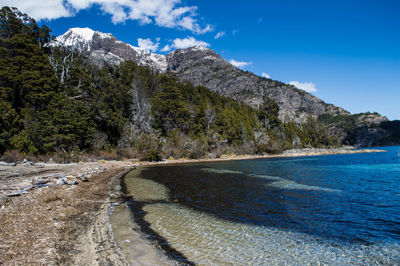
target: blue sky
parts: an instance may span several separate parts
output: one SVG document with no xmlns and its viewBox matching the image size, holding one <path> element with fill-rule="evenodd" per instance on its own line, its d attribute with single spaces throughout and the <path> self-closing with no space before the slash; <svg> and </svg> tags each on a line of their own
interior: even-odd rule
<svg viewBox="0 0 400 266">
<path fill-rule="evenodd" d="M 112 33 L 119 39 L 136 46 L 140 37 L 142 47 L 152 48 L 157 53 L 197 43 L 206 44 L 226 59 L 258 75 L 267 74 L 273 79 L 293 84 L 308 91 L 327 102 L 343 107 L 353 113 L 369 111 L 381 113 L 391 119 L 400 119 L 400 1 L 395 0 L 301 1 L 280 0 L 248 1 L 152 0 L 42 0 L 0 0 L 1 5 L 16 6 L 52 29 L 54 35 L 60 35 L 71 27 L 89 27 L 95 30 Z"/>
</svg>

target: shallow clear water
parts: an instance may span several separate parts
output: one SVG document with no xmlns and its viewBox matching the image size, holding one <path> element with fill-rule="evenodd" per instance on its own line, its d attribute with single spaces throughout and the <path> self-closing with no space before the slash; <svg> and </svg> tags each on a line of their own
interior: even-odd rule
<svg viewBox="0 0 400 266">
<path fill-rule="evenodd" d="M 151 233 L 165 240 L 159 246 L 168 246 L 167 250 L 175 250 L 189 261 L 200 264 L 249 264 L 253 265 L 274 264 L 298 264 L 302 263 L 339 265 L 352 264 L 400 264 L 400 147 L 384 147 L 389 152 L 290 158 L 268 159 L 147 167 L 127 175 L 125 179 L 127 191 L 132 196 L 137 207 L 133 215 L 140 216 L 150 229 Z"/>
</svg>

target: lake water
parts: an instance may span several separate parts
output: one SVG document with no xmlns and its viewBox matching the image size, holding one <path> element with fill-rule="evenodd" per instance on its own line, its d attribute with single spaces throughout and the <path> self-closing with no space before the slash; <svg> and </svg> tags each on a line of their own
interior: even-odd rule
<svg viewBox="0 0 400 266">
<path fill-rule="evenodd" d="M 126 192 L 133 197 L 129 204 L 135 221 L 151 241 L 166 252 L 170 257 L 182 262 L 205 265 L 226 264 L 244 265 L 321 264 L 337 265 L 372 264 L 400 264 L 400 147 L 383 147 L 388 152 L 340 155 L 216 162 L 145 167 L 131 172 L 125 177 Z"/>
</svg>

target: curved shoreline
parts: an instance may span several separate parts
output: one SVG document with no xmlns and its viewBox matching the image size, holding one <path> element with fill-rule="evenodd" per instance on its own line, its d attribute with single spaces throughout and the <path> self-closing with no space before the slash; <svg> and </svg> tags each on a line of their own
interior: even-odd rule
<svg viewBox="0 0 400 266">
<path fill-rule="evenodd" d="M 169 245 L 168 240 L 163 237 L 156 232 L 151 228 L 149 223 L 144 219 L 146 213 L 143 209 L 145 202 L 135 201 L 132 196 L 128 194 L 126 185 L 125 181 L 126 175 L 131 171 L 129 171 L 120 178 L 120 182 L 121 190 L 124 200 L 124 202 L 127 206 L 132 216 L 134 223 L 140 228 L 138 228 L 141 232 L 146 238 L 146 240 L 152 243 L 151 247 L 153 248 L 158 247 L 162 250 L 164 255 L 172 262 L 174 261 L 180 264 L 182 263 L 185 265 L 196 265 L 192 262 L 180 252 L 175 249 Z"/>
<path fill-rule="evenodd" d="M 155 245 L 140 236 L 139 232 L 143 232 L 139 225 L 135 224 L 131 216 L 125 216 L 133 223 L 123 225 L 131 228 L 137 245 L 128 242 L 118 243 L 115 238 L 110 215 L 113 208 L 120 208 L 116 204 L 123 202 L 121 190 L 114 190 L 117 180 L 121 180 L 123 175 L 132 169 L 132 161 L 109 162 L 62 165 L 50 164 L 21 165 L 15 166 L 1 165 L 0 182 L 2 189 L 0 193 L 0 236 L 2 240 L 1 247 L 5 254 L 0 260 L 0 264 L 15 264 L 66 263 L 82 265 L 91 265 L 103 262 L 109 262 L 115 265 L 124 265 L 129 264 L 123 249 L 129 246 L 137 249 L 131 257 L 142 260 L 142 265 L 155 260 L 161 264 L 173 264 L 173 262 L 161 259 Z M 358 153 L 385 152 L 385 150 L 370 149 L 360 150 L 353 150 L 346 148 L 338 149 L 309 149 L 297 150 L 277 155 L 267 155 L 245 156 L 227 155 L 216 158 L 189 160 L 168 160 L 160 162 L 140 162 L 136 165 L 155 165 L 237 160 L 263 159 L 273 158 Z M 15 197 L 6 197 L 7 193 L 23 188 L 31 184 L 32 179 L 39 180 L 45 179 L 54 183 L 59 172 L 63 172 L 68 179 L 77 178 L 84 172 L 91 172 L 88 176 L 89 182 L 81 182 L 76 186 L 61 186 L 55 185 L 33 188 L 25 194 Z"/>
<path fill-rule="evenodd" d="M 146 213 L 143 208 L 146 202 L 135 201 L 132 196 L 128 195 L 125 179 L 128 172 L 121 177 L 120 180 L 121 191 L 124 201 L 132 215 L 132 220 L 138 227 L 141 232 L 147 239 L 147 240 L 152 242 L 149 248 L 152 249 L 160 248 L 167 257 L 177 263 L 183 263 L 189 265 L 196 265 L 187 258 L 180 252 L 171 247 L 167 240 L 161 236 L 151 228 L 149 223 L 144 218 Z M 304 150 L 304 149 L 299 152 L 298 150 L 277 155 L 271 155 L 251 156 L 247 155 L 243 156 L 229 156 L 221 158 L 209 159 L 179 160 L 169 160 L 158 162 L 138 162 L 139 168 L 131 171 L 139 171 L 143 167 L 154 165 L 179 164 L 221 161 L 244 160 L 288 157 L 311 156 L 341 154 L 363 153 L 384 152 L 384 150 L 375 150 L 371 149 L 363 150 L 337 149 L 312 149 Z"/>
<path fill-rule="evenodd" d="M 164 183 L 164 180 L 171 180 L 166 176 L 177 176 L 177 178 L 172 178 L 173 182 L 177 183 L 189 176 L 194 176 L 195 181 L 188 183 L 186 189 L 178 185 L 179 191 L 190 191 L 191 191 L 192 187 L 194 192 L 198 187 L 205 187 L 209 192 L 209 187 L 203 184 L 210 184 L 210 182 L 204 182 L 200 185 L 196 186 L 198 179 L 204 180 L 201 175 L 194 174 L 190 175 L 191 172 L 181 171 L 180 166 L 166 167 L 156 167 L 156 169 L 152 172 L 153 167 L 143 167 L 143 170 L 149 169 L 149 172 L 141 172 L 143 174 L 131 176 L 134 179 L 127 178 L 128 192 L 132 194 L 138 200 L 149 203 L 156 202 L 155 206 L 150 205 L 143 209 L 148 211 L 149 215 L 145 217 L 148 222 L 152 224 L 152 228 L 167 238 L 173 246 L 184 253 L 189 258 L 199 263 L 202 262 L 201 258 L 197 257 L 201 250 L 208 256 L 213 256 L 210 249 L 203 249 L 198 245 L 191 245 L 191 243 L 198 239 L 203 239 L 199 238 L 191 237 L 195 234 L 186 234 L 186 232 L 197 232 L 199 220 L 197 216 L 182 215 L 183 212 L 179 211 L 174 212 L 179 207 L 169 207 L 173 204 L 176 194 L 172 193 L 168 188 L 172 190 L 174 189 L 174 185 L 169 186 L 168 182 Z M 373 155 L 349 156 L 327 156 L 319 157 L 318 160 L 330 160 L 334 162 L 337 160 L 345 161 L 354 159 L 356 163 L 361 158 L 368 158 L 369 162 L 375 161 L 375 159 L 381 156 L 391 157 L 391 153 L 383 154 L 377 153 Z M 343 248 L 349 256 L 345 258 L 358 260 L 357 256 L 352 256 L 356 253 L 351 247 L 370 246 L 372 242 L 362 242 L 357 239 L 352 243 L 349 249 Z M 230 164 L 227 168 L 224 162 L 221 166 L 217 163 L 212 165 L 213 168 L 226 168 L 233 169 L 236 165 Z M 306 160 L 306 166 L 308 166 L 308 162 L 313 163 L 314 159 L 299 158 L 301 159 L 294 159 L 297 164 L 303 164 L 302 160 Z M 260 165 L 269 161 L 274 164 L 275 160 L 260 160 L 262 161 L 255 160 L 251 162 Z M 199 166 L 195 164 L 185 166 L 186 169 L 193 169 L 191 168 L 201 169 L 206 166 Z M 197 226 L 189 228 L 178 226 L 186 223 L 187 224 L 194 224 Z M 325 251 L 331 247 L 336 248 L 335 243 L 332 244 L 320 249 Z M 309 248 L 316 247 L 315 243 L 319 243 L 317 242 L 310 242 Z M 191 193 L 186 194 L 193 202 L 197 202 L 195 198 L 191 198 Z M 365 252 L 366 255 L 376 253 L 370 253 L 375 250 L 372 249 Z M 188 207 L 183 202 L 177 201 L 179 205 Z M 245 167 L 249 162 L 244 162 L 239 165 Z M 367 258 L 359 261 L 368 261 L 370 257 L 365 256 Z M 182 222 L 178 222 L 178 217 L 182 217 Z M 208 224 L 218 224 L 211 222 L 206 223 L 206 229 Z M 223 226 L 218 225 L 216 228 L 220 230 Z M 195 217 L 195 220 L 187 219 L 190 217 Z M 255 167 L 256 171 L 260 171 L 259 168 Z M 210 241 L 206 244 L 212 246 Z M 391 253 L 389 258 L 394 258 Z M 226 238 L 230 241 L 234 238 Z M 276 246 L 270 245 L 271 249 Z M 295 236 L 292 240 L 296 241 Z M 288 160 L 284 159 L 282 160 L 286 162 Z M 163 176 L 166 178 L 157 178 Z M 213 215 L 204 215 L 208 217 Z M 284 252 L 285 249 L 279 249 Z M 254 168 L 246 168 L 250 170 Z M 182 230 L 183 227 L 187 230 Z M 216 175 L 214 179 L 218 178 Z M 230 186 L 229 182 L 226 183 Z M 214 192 L 212 195 L 216 195 Z M 284 240 L 282 243 L 286 243 Z M 244 169 L 243 171 L 247 173 Z M 181 175 L 180 173 L 185 173 Z M 283 245 L 281 247 L 285 248 Z"/>
</svg>

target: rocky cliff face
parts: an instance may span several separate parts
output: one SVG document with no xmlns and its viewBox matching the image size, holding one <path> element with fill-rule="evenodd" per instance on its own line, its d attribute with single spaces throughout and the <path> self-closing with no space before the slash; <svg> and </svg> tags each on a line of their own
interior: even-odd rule
<svg viewBox="0 0 400 266">
<path fill-rule="evenodd" d="M 316 117 L 322 114 L 327 113 L 334 115 L 341 114 L 350 114 L 342 108 L 327 104 L 320 99 L 304 91 L 298 89 L 291 85 L 265 78 L 260 77 L 246 71 L 241 70 L 223 59 L 216 53 L 210 49 L 198 46 L 186 49 L 179 49 L 168 54 L 167 59 L 168 65 L 166 70 L 172 72 L 182 79 L 190 80 L 193 84 L 203 86 L 222 95 L 244 102 L 252 106 L 257 107 L 265 101 L 267 97 L 272 99 L 277 102 L 280 108 L 279 118 L 283 121 L 305 122 L 310 115 Z"/>
</svg>

